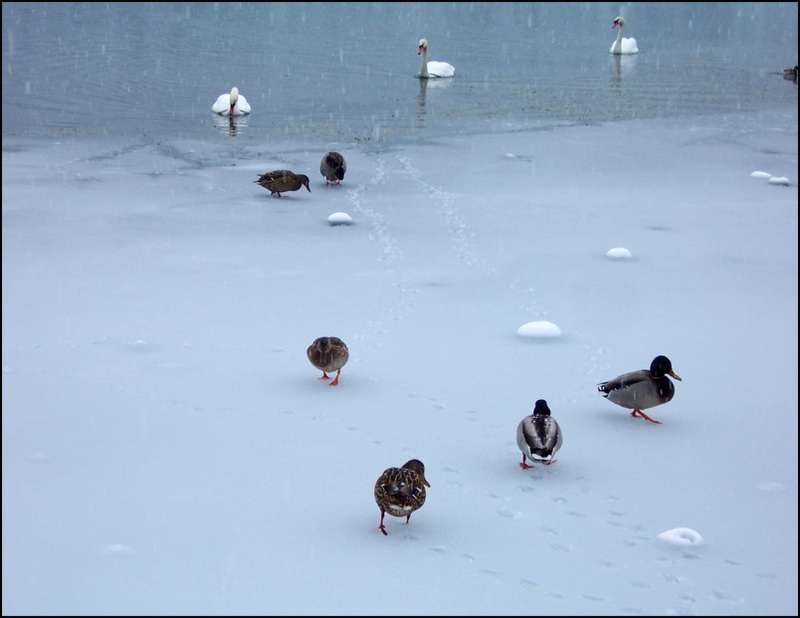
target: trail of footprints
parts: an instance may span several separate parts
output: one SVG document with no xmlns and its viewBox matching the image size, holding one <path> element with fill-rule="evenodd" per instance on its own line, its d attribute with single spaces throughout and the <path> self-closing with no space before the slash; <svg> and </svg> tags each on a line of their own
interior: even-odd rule
<svg viewBox="0 0 800 618">
<path fill-rule="evenodd" d="M 466 266 L 472 267 L 480 263 L 477 256 L 471 245 L 472 236 L 464 219 L 457 207 L 453 204 L 454 200 L 452 196 L 445 191 L 422 180 L 419 170 L 414 167 L 409 156 L 399 156 L 398 160 L 408 177 L 426 194 L 432 199 L 435 211 L 443 217 L 452 237 L 452 248 Z"/>
<path fill-rule="evenodd" d="M 416 309 L 416 291 L 403 267 L 405 253 L 400 242 L 392 230 L 389 218 L 369 205 L 369 194 L 385 185 L 390 175 L 401 175 L 403 183 L 416 185 L 424 195 L 429 198 L 432 206 L 430 211 L 438 214 L 448 228 L 451 239 L 451 247 L 461 262 L 471 268 L 482 264 L 472 245 L 472 236 L 462 214 L 454 204 L 454 198 L 445 191 L 424 181 L 407 156 L 393 153 L 376 156 L 375 165 L 370 180 L 348 190 L 347 196 L 351 209 L 371 228 L 370 239 L 377 247 L 378 259 L 395 290 L 394 298 L 383 298 L 383 305 L 377 313 L 387 321 L 400 321 Z M 366 330 L 372 335 L 383 330 L 386 326 L 384 322 L 374 320 L 366 325 Z M 356 340 L 365 340 L 367 335 L 355 336 Z"/>
<path fill-rule="evenodd" d="M 389 153 L 377 157 L 372 176 L 368 182 L 347 190 L 347 196 L 353 212 L 368 225 L 371 231 L 369 238 L 375 245 L 379 254 L 378 258 L 395 291 L 394 298 L 383 298 L 381 308 L 376 314 L 390 321 L 400 321 L 416 309 L 416 292 L 403 267 L 405 252 L 392 230 L 389 218 L 369 206 L 369 194 L 385 185 L 391 174 L 402 174 L 405 181 L 414 183 L 431 202 L 431 212 L 435 212 L 447 227 L 451 240 L 451 248 L 461 262 L 468 268 L 480 268 L 493 276 L 498 277 L 497 270 L 486 263 L 476 252 L 469 226 L 454 202 L 454 198 L 445 191 L 424 181 L 408 156 Z M 515 573 L 505 572 L 501 565 L 484 565 L 477 557 L 467 553 L 452 552 L 443 546 L 434 546 L 429 549 L 447 559 L 463 561 L 494 582 L 515 582 L 524 589 L 541 591 L 541 583 Z M 608 527 L 630 531 L 623 544 L 633 547 L 652 541 L 640 526 L 626 524 L 624 513 L 614 509 L 611 503 L 605 510 Z M 533 288 L 524 288 L 516 279 L 506 283 L 511 290 L 519 289 L 522 308 L 533 316 L 540 312 Z M 601 348 L 593 349 L 586 345 L 582 376 L 595 378 L 600 368 L 597 360 L 606 352 Z M 548 546 L 554 551 L 574 553 L 575 547 L 559 540 L 557 529 L 543 525 L 539 528 Z M 512 521 L 525 522 L 525 515 L 508 504 L 501 504 L 496 510 L 497 516 Z M 600 597 L 572 592 L 560 592 L 556 590 L 547 593 L 550 598 L 567 600 L 577 595 L 586 600 L 599 603 L 611 601 Z M 563 507 L 563 514 L 568 517 L 584 518 L 588 515 L 572 508 L 567 498 L 549 495 L 550 500 Z M 460 471 L 451 467 L 445 467 L 445 483 L 463 489 L 463 484 L 456 478 Z M 385 326 L 382 321 L 372 320 L 365 327 L 372 340 L 375 333 L 382 333 Z M 520 483 L 516 488 L 521 492 L 528 493 L 538 490 L 532 483 L 535 479 L 526 477 L 527 483 Z M 585 479 L 579 476 L 574 479 L 578 491 L 584 493 L 591 491 Z M 641 614 L 645 611 L 637 606 L 618 607 L 619 612 L 626 614 Z M 650 588 L 651 584 L 633 578 L 628 584 L 635 589 Z M 618 568 L 620 564 L 602 559 L 597 565 L 606 568 Z M 415 541 L 419 538 L 409 531 L 405 534 L 408 540 Z M 446 407 L 440 402 L 431 400 L 431 405 L 440 409 Z M 691 606 L 697 599 L 687 597 L 683 600 Z M 490 494 L 495 499 L 507 501 L 505 496 Z M 605 499 L 613 503 L 619 499 L 614 496 Z M 364 340 L 368 338 L 365 334 L 354 338 Z"/>
<path fill-rule="evenodd" d="M 383 301 L 383 307 L 372 315 L 382 316 L 391 321 L 401 320 L 415 308 L 414 297 L 415 293 L 401 267 L 403 253 L 386 217 L 369 206 L 366 194 L 384 184 L 386 177 L 386 163 L 384 157 L 379 157 L 371 179 L 368 184 L 362 184 L 347 191 L 347 198 L 351 205 L 352 211 L 367 223 L 371 230 L 370 239 L 378 248 L 378 259 L 396 291 L 395 298 Z M 382 332 L 385 326 L 383 321 L 371 320 L 367 325 L 367 331 Z M 366 335 L 355 335 L 356 340 L 366 340 Z"/>
</svg>

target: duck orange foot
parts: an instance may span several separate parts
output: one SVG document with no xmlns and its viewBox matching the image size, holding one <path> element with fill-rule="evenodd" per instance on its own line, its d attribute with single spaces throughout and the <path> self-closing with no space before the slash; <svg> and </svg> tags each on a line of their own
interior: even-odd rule
<svg viewBox="0 0 800 618">
<path fill-rule="evenodd" d="M 661 424 L 661 422 L 654 419 L 650 417 L 638 409 L 634 409 L 630 416 L 642 418 L 650 422 L 657 424 Z"/>
</svg>

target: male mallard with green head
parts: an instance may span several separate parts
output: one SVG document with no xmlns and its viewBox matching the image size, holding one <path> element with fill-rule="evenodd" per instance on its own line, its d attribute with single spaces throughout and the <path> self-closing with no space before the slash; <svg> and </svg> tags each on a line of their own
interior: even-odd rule
<svg viewBox="0 0 800 618">
<path fill-rule="evenodd" d="M 299 190 L 301 186 L 305 186 L 310 193 L 309 179 L 306 175 L 293 173 L 289 170 L 276 170 L 259 175 L 259 179 L 252 182 L 257 183 L 264 188 L 271 191 L 271 195 L 276 194 L 280 197 L 282 192 L 295 191 Z"/>
<path fill-rule="evenodd" d="M 522 454 L 522 461 L 519 465 L 523 469 L 529 469 L 535 467 L 526 463 L 526 459 L 549 466 L 557 461 L 552 458 L 562 445 L 562 434 L 559 425 L 551 415 L 551 412 L 545 400 L 541 399 L 536 401 L 533 413 L 522 419 L 517 427 L 516 442 Z"/>
<path fill-rule="evenodd" d="M 405 516 L 407 525 L 412 513 L 422 507 L 426 499 L 426 487 L 431 487 L 425 477 L 425 466 L 420 460 L 412 459 L 399 468 L 392 467 L 385 470 L 377 480 L 374 487 L 374 496 L 381 513 L 379 529 L 384 535 L 388 534 L 385 528 L 384 521 L 385 513 L 398 518 Z"/>
<path fill-rule="evenodd" d="M 342 367 L 346 364 L 349 359 L 349 351 L 345 343 L 339 337 L 318 337 L 307 349 L 307 356 L 312 365 L 324 373 L 319 379 L 331 379 L 326 373 L 336 371 L 336 375 L 330 386 L 338 385 L 339 377 Z"/>
<path fill-rule="evenodd" d="M 323 156 L 320 165 L 320 172 L 326 180 L 326 185 L 330 183 L 337 185 L 343 180 L 347 168 L 345 158 L 339 153 L 334 151 L 330 151 Z"/>
<path fill-rule="evenodd" d="M 652 362 L 649 370 L 644 369 L 625 373 L 611 380 L 598 384 L 597 389 L 605 398 L 625 408 L 632 409 L 631 416 L 638 417 L 654 423 L 660 423 L 644 413 L 644 409 L 654 407 L 671 401 L 675 392 L 674 383 L 666 376 L 670 376 L 679 381 L 683 380 L 673 371 L 670 359 L 660 354 Z"/>
</svg>

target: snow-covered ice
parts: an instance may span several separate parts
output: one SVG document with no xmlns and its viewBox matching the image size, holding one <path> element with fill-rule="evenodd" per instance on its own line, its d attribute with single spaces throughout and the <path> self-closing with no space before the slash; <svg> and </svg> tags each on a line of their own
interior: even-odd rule
<svg viewBox="0 0 800 618">
<path fill-rule="evenodd" d="M 797 187 L 777 192 L 741 173 L 741 164 L 785 169 L 797 161 L 797 112 L 560 127 L 534 133 L 548 159 L 509 162 L 502 154 L 525 151 L 532 134 L 523 131 L 457 136 L 427 144 L 348 150 L 348 185 L 336 191 L 313 191 L 303 200 L 266 199 L 251 179 L 265 166 L 290 159 L 295 168 L 312 170 L 328 143 L 271 143 L 271 159 L 258 156 L 261 144 L 152 143 L 116 140 L 3 138 L 3 447 L 4 613 L 186 613 L 381 614 L 397 589 L 412 590 L 401 610 L 408 615 L 447 613 L 583 615 L 594 614 L 792 614 L 797 609 Z M 668 354 L 681 378 L 673 400 L 658 409 L 662 425 L 646 424 L 596 394 L 597 381 L 649 363 L 655 354 Z M 431 487 L 424 507 L 383 537 L 371 489 L 381 471 L 415 457 L 423 460 Z M 521 472 L 514 428 L 538 398 L 545 398 L 567 437 L 555 464 Z M 304 350 L 322 332 L 343 337 L 352 355 L 336 388 L 322 388 Z M 690 522 L 707 540 L 690 554 L 667 552 L 652 540 L 677 522 Z M 606 190 L 619 164 L 606 156 L 609 145 L 643 152 L 629 163 L 625 201 Z M 359 223 L 340 235 L 324 224 L 331 213 L 346 213 Z M 636 261 L 597 260 L 614 244 L 635 248 Z M 523 345 L 526 337 L 553 337 L 566 324 L 570 332 L 555 345 Z M 505 179 L 488 193 L 472 168 Z M 768 438 L 753 443 L 754 413 Z M 695 542 L 686 532 L 671 535 L 667 543 Z M 763 122 L 785 129 L 764 134 Z"/>
<path fill-rule="evenodd" d="M 797 87 L 779 74 L 797 61 L 797 3 L 344 3 L 3 3 L 2 437 L 3 615 L 797 615 L 798 371 Z M 661 424 L 647 423 L 597 394 L 598 381 L 648 365 L 656 354 L 667 354 L 681 378 L 673 400 L 656 409 Z M 424 507 L 380 535 L 373 486 L 381 471 L 419 457 L 431 485 Z M 514 428 L 544 398 L 566 436 L 556 464 L 522 471 Z M 307 345 L 320 335 L 339 335 L 351 350 L 337 387 L 329 387 L 306 357 Z M 417 43 L 425 35 L 460 71 L 452 80 L 418 80 Z M 270 169 L 291 169 L 311 177 L 311 190 L 273 198 L 252 180 Z M 611 20 L 622 12 L 643 51 L 627 58 L 608 55 Z M 214 115 L 208 105 L 235 85 L 246 94 L 254 113 L 234 118 Z M 328 191 L 317 170 L 329 149 L 347 156 L 347 181 Z"/>
</svg>

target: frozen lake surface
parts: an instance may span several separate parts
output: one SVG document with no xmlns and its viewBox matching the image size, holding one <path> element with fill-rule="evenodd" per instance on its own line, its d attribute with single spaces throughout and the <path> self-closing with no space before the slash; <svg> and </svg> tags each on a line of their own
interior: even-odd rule
<svg viewBox="0 0 800 618">
<path fill-rule="evenodd" d="M 3 3 L 2 405 L 3 615 L 447 615 L 696 615 L 797 615 L 798 204 L 797 86 L 777 73 L 797 60 L 797 4 L 630 4 L 623 11 L 641 52 L 634 60 L 608 55 L 621 5 L 349 5 L 112 5 Z M 665 353 L 681 378 L 672 401 L 647 412 L 663 424 L 647 423 L 598 395 L 596 383 L 648 365 Z M 415 457 L 426 463 L 428 501 L 409 521 L 387 517 L 387 536 L 380 535 L 372 485 L 383 470 Z M 543 397 L 564 430 L 556 465 L 520 470 L 514 429 Z M 329 387 L 305 356 L 316 336 L 341 336 L 351 351 L 337 387 Z M 285 168 L 309 175 L 309 189 L 272 196 L 253 181 L 266 170 Z M 457 66 L 454 80 L 420 84 L 416 44 L 425 35 L 432 56 Z M 231 123 L 210 113 L 213 101 L 237 84 L 254 110 Z M 341 186 L 326 186 L 318 170 L 325 151 L 344 153 L 348 169 Z"/>
</svg>

